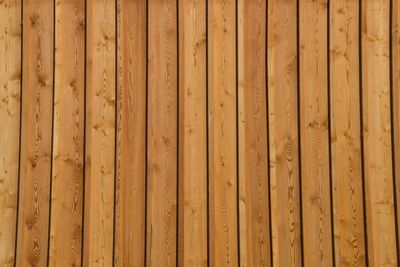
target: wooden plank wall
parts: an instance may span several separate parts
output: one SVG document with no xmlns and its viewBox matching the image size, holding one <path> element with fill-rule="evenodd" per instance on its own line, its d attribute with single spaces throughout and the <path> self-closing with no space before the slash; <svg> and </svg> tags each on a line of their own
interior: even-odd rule
<svg viewBox="0 0 400 267">
<path fill-rule="evenodd" d="M 28 0 L 2 0 L 0 6 L 0 266 L 369 266 L 400 266 L 400 33 L 400 4 L 398 0 Z"/>
</svg>

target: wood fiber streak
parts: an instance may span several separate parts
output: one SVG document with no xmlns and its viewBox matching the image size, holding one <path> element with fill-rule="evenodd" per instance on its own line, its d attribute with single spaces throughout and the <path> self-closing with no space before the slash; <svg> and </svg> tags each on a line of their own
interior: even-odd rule
<svg viewBox="0 0 400 267">
<path fill-rule="evenodd" d="M 144 266 L 145 238 L 145 204 L 146 152 L 146 33 L 146 1 L 137 0 L 133 1 L 125 0 L 119 0 L 117 8 L 118 31 L 117 38 L 118 74 L 117 101 L 117 155 L 116 186 L 115 239 L 115 251 L 114 262 L 115 266 Z"/>
<path fill-rule="evenodd" d="M 21 149 L 18 228 L 16 266 L 43 266 L 47 263 L 48 249 L 50 197 L 52 130 L 53 80 L 53 58 L 54 10 L 53 1 L 47 0 L 29 0 L 23 2 L 23 74 L 22 87 L 23 91 Z"/>
<path fill-rule="evenodd" d="M 393 182 L 391 124 L 390 79 L 389 11 L 389 1 L 382 0 L 363 2 L 362 9 L 362 82 L 363 112 L 364 160 L 366 191 L 366 207 L 369 260 L 371 266 L 398 266 L 396 246 L 395 216 L 394 209 Z"/>
<path fill-rule="evenodd" d="M 267 121 L 266 74 L 266 2 L 259 0 L 250 0 L 248 1 L 239 1 L 238 12 L 238 37 L 239 91 L 239 144 L 238 149 L 239 161 L 240 219 L 240 266 L 271 266 L 270 239 L 268 181 Z"/>
<path fill-rule="evenodd" d="M 1 124 L 0 131 L 0 210 L 1 217 L 0 222 L 0 266 L 10 267 L 14 265 L 15 257 L 15 243 L 17 207 L 19 152 L 20 109 L 21 73 L 21 0 L 8 0 L 0 3 L 0 57 L 3 61 L 0 65 L 0 120 Z"/>
<path fill-rule="evenodd" d="M 148 169 L 147 218 L 147 257 L 146 262 L 148 266 L 176 266 L 177 261 L 176 257 L 177 217 L 177 182 L 178 178 L 177 167 L 177 104 L 178 89 L 177 70 L 177 44 L 177 2 L 173 0 L 148 0 L 148 6 L 148 79 Z"/>
<path fill-rule="evenodd" d="M 339 1 L 331 1 L 330 14 L 330 77 L 331 89 L 330 93 L 331 113 L 331 138 L 332 160 L 333 198 L 335 231 L 336 265 L 341 266 L 365 266 L 365 250 L 362 187 L 361 145 L 360 132 L 360 95 L 359 74 L 360 70 L 359 61 L 359 7 L 356 1 L 337 0 Z"/>
<path fill-rule="evenodd" d="M 296 1 L 282 1 L 275 0 L 269 1 L 268 14 L 268 89 L 269 109 L 270 159 L 272 230 L 273 254 L 274 266 L 301 266 L 301 247 L 300 200 L 299 196 L 300 188 L 299 182 L 298 117 L 298 105 L 297 90 L 298 86 L 297 63 L 298 58 L 296 45 L 297 35 L 296 31 L 297 23 Z"/>
<path fill-rule="evenodd" d="M 85 61 L 84 55 L 85 47 L 85 27 L 84 0 L 76 0 L 68 2 L 56 0 L 55 13 L 56 18 L 55 25 L 55 78 L 54 101 L 54 114 L 52 174 L 52 189 L 50 235 L 49 266 L 81 266 L 82 223 L 83 193 L 83 177 L 84 171 L 83 167 L 84 153 L 84 99 L 85 79 L 84 75 Z"/>
<path fill-rule="evenodd" d="M 208 31 L 209 35 L 208 46 L 208 57 L 209 113 L 209 166 L 210 182 L 209 187 L 210 215 L 209 220 L 210 230 L 210 265 L 215 266 L 238 266 L 238 232 L 237 209 L 237 131 L 236 127 L 237 121 L 236 113 L 237 109 L 236 66 L 237 62 L 236 55 L 236 2 L 231 0 L 208 0 Z"/>
<path fill-rule="evenodd" d="M 309 266 L 333 266 L 332 230 L 330 204 L 329 137 L 328 100 L 328 66 L 327 57 L 328 49 L 327 39 L 328 0 L 319 0 L 317 1 L 300 1 L 299 13 L 300 30 L 300 115 L 302 190 L 303 227 L 304 265 Z"/>
<path fill-rule="evenodd" d="M 179 168 L 179 248 L 179 266 L 207 266 L 208 261 L 207 246 L 207 167 L 206 106 L 206 0 L 179 1 L 179 78 L 179 95 L 179 136 L 180 144 L 179 157 L 180 163 Z"/>
<path fill-rule="evenodd" d="M 114 1 L 96 0 L 87 0 L 87 24 L 86 32 L 87 36 L 86 51 L 86 116 L 85 181 L 84 204 L 85 204 L 83 258 L 83 266 L 111 266 L 113 262 L 114 202 L 115 156 L 115 135 L 116 75 L 115 57 L 116 53 L 116 35 L 115 31 L 116 7 Z"/>
</svg>

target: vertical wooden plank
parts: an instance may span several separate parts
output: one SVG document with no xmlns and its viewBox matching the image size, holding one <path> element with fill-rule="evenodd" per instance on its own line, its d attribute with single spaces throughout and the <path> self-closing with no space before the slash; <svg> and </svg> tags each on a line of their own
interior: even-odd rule
<svg viewBox="0 0 400 267">
<path fill-rule="evenodd" d="M 114 262 L 116 266 L 143 266 L 145 250 L 145 204 L 146 152 L 146 23 L 146 1 L 139 1 L 119 0 L 117 10 L 118 27 L 117 40 L 118 71 L 117 117 L 118 122 L 117 133 L 116 209 L 115 214 L 115 253 Z"/>
<path fill-rule="evenodd" d="M 236 63 L 236 1 L 230 1 L 208 0 L 208 31 L 209 35 L 208 48 L 209 105 L 209 179 L 210 207 L 210 264 L 217 266 L 238 266 L 238 257 L 237 186 L 237 112 Z"/>
<path fill-rule="evenodd" d="M 0 57 L 3 61 L 0 65 L 0 121 L 1 125 L 0 132 L 0 211 L 2 218 L 0 221 L 0 265 L 7 267 L 13 266 L 15 259 L 15 242 L 17 207 L 18 177 L 19 157 L 20 105 L 21 77 L 21 0 L 3 1 L 0 5 Z"/>
<path fill-rule="evenodd" d="M 23 74 L 22 87 L 23 93 L 22 98 L 22 119 L 20 180 L 17 251 L 16 266 L 46 266 L 48 255 L 48 247 L 49 225 L 51 167 L 53 84 L 53 65 L 54 3 L 50 0 L 28 0 L 23 2 Z"/>
<path fill-rule="evenodd" d="M 337 266 L 351 265 L 356 266 L 365 266 L 365 245 L 364 234 L 363 201 L 360 128 L 360 98 L 359 73 L 360 69 L 359 62 L 359 3 L 355 1 L 338 0 L 330 2 L 330 58 L 331 72 L 330 79 L 331 89 L 330 93 L 331 121 L 332 173 L 333 189 L 333 203 L 334 210 L 336 261 Z"/>
<path fill-rule="evenodd" d="M 239 99 L 239 143 L 238 148 L 239 154 L 240 226 L 240 266 L 271 266 L 269 211 L 269 192 L 267 132 L 267 113 L 266 80 L 266 2 L 258 0 L 240 0 L 238 7 L 238 73 L 239 85 L 238 89 Z"/>
<path fill-rule="evenodd" d="M 300 1 L 299 13 L 300 19 L 300 110 L 301 154 L 302 199 L 303 217 L 304 264 L 314 266 L 333 266 L 331 217 L 330 210 L 330 182 L 329 159 L 328 94 L 328 83 L 327 76 L 328 72 L 327 51 L 328 46 L 327 41 L 327 21 L 328 17 L 327 0 L 317 1 Z"/>
<path fill-rule="evenodd" d="M 393 116 L 392 120 L 393 124 L 394 136 L 393 144 L 394 148 L 394 156 L 393 160 L 395 169 L 396 189 L 397 218 L 398 223 L 400 220 L 400 90 L 399 86 L 400 86 L 399 80 L 400 76 L 400 37 L 399 33 L 400 17 L 400 6 L 398 0 L 392 0 L 392 52 L 392 77 L 393 81 L 392 86 L 392 104 Z M 400 255 L 400 234 L 398 231 L 397 242 L 398 255 Z"/>
<path fill-rule="evenodd" d="M 114 191 L 115 157 L 115 91 L 116 71 L 115 66 L 116 38 L 115 27 L 116 12 L 115 1 L 87 0 L 87 18 L 86 71 L 87 75 L 86 84 L 86 151 L 84 207 L 85 211 L 84 218 L 84 244 L 83 251 L 84 257 L 83 266 L 111 266 L 113 262 Z"/>
<path fill-rule="evenodd" d="M 378 0 L 362 2 L 362 69 L 363 121 L 364 149 L 367 216 L 368 246 L 370 266 L 398 266 L 396 246 L 395 216 L 394 209 L 392 155 L 390 88 L 389 15 L 389 0 Z"/>
<path fill-rule="evenodd" d="M 147 266 L 175 266 L 177 262 L 176 256 L 177 218 L 177 111 L 178 84 L 177 75 L 177 2 L 173 0 L 149 0 L 148 15 L 148 101 L 148 185 L 147 228 Z"/>
<path fill-rule="evenodd" d="M 179 2 L 179 87 L 179 138 L 180 142 L 179 151 L 179 192 L 180 196 L 179 207 L 179 256 L 181 266 L 207 266 L 207 175 L 207 168 L 206 95 L 206 0 L 186 0 Z"/>
<path fill-rule="evenodd" d="M 84 75 L 85 59 L 84 55 L 85 49 L 85 27 L 84 0 L 67 1 L 56 1 L 55 12 L 56 19 L 55 24 L 55 75 L 54 104 L 54 118 L 52 173 L 52 188 L 49 261 L 49 266 L 79 266 L 81 262 L 83 185 L 84 135 L 84 97 L 85 79 Z"/>
<path fill-rule="evenodd" d="M 300 188 L 298 121 L 298 86 L 297 63 L 297 1 L 283 1 L 273 0 L 269 2 L 268 13 L 268 83 L 270 152 L 271 198 L 273 253 L 274 266 L 301 266 L 301 236 L 300 213 Z"/>
</svg>

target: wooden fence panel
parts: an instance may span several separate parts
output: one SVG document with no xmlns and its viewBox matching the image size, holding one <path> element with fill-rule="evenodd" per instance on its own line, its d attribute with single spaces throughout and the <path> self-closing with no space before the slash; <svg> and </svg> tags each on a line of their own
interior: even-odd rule
<svg viewBox="0 0 400 267">
<path fill-rule="evenodd" d="M 296 0 L 0 0 L 0 266 L 308 266 L 398 266 L 400 252 L 400 173 L 399 0 Z"/>
</svg>

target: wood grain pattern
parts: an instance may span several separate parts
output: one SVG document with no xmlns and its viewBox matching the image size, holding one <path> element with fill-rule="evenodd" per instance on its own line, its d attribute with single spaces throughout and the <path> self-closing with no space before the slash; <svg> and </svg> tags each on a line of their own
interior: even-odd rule
<svg viewBox="0 0 400 267">
<path fill-rule="evenodd" d="M 300 110 L 301 157 L 302 201 L 303 214 L 304 264 L 314 266 L 333 266 L 332 230 L 330 208 L 329 134 L 328 107 L 328 85 L 327 38 L 328 2 L 324 0 L 317 1 L 300 1 L 299 11 L 300 31 Z"/>
<path fill-rule="evenodd" d="M 210 182 L 209 186 L 210 210 L 210 264 L 214 266 L 238 266 L 238 252 L 237 177 L 237 134 L 236 129 L 237 119 L 236 115 L 237 111 L 236 64 L 236 1 L 227 1 L 209 0 L 208 5 L 208 31 L 209 35 L 208 50 L 209 104 L 209 166 Z"/>
<path fill-rule="evenodd" d="M 146 2 L 138 0 L 133 1 L 119 0 L 117 10 L 118 27 L 117 42 L 118 69 L 117 118 L 117 153 L 115 231 L 115 251 L 114 262 L 115 266 L 143 266 L 145 259 L 145 204 L 146 154 L 146 37 Z"/>
<path fill-rule="evenodd" d="M 271 180 L 270 184 L 271 196 L 272 228 L 273 254 L 274 266 L 301 266 L 301 236 L 300 213 L 299 157 L 298 140 L 298 103 L 297 90 L 298 86 L 297 63 L 298 58 L 296 45 L 297 35 L 296 31 L 297 23 L 296 1 L 275 1 L 269 1 L 268 14 L 268 70 L 269 128 L 270 170 Z"/>
<path fill-rule="evenodd" d="M 84 154 L 84 97 L 85 79 L 84 75 L 85 61 L 85 19 L 84 8 L 85 2 L 81 0 L 67 1 L 57 1 L 55 8 L 55 71 L 54 110 L 52 186 L 49 263 L 50 266 L 79 266 L 81 262 L 83 187 L 83 178 L 84 170 L 83 166 Z"/>
<path fill-rule="evenodd" d="M 359 74 L 360 70 L 359 61 L 359 5 L 354 1 L 339 0 L 331 2 L 330 11 L 330 58 L 331 70 L 330 77 L 331 89 L 330 93 L 331 111 L 332 178 L 333 182 L 333 198 L 335 231 L 336 265 L 341 266 L 366 266 L 365 251 L 362 187 L 361 143 L 360 134 L 360 95 Z"/>
<path fill-rule="evenodd" d="M 177 164 L 177 107 L 178 88 L 177 35 L 177 2 L 173 0 L 149 0 L 148 5 L 148 65 L 148 167 L 147 240 L 147 266 L 176 266 L 177 232 L 177 183 L 178 179 Z"/>
<path fill-rule="evenodd" d="M 207 242 L 207 142 L 206 122 L 207 124 L 206 94 L 206 0 L 188 0 L 179 2 L 179 86 L 180 90 L 179 103 L 179 175 L 179 259 L 180 266 L 207 266 L 208 261 Z"/>
<path fill-rule="evenodd" d="M 115 142 L 116 81 L 116 34 L 115 30 L 116 10 L 114 1 L 92 0 L 87 0 L 87 8 L 86 12 L 87 21 L 86 32 L 87 36 L 86 51 L 86 116 L 85 181 L 84 204 L 85 213 L 84 224 L 83 266 L 111 266 L 113 262 L 114 202 L 115 164 Z"/>
<path fill-rule="evenodd" d="M 22 114 L 20 180 L 17 250 L 16 266 L 42 266 L 47 263 L 48 253 L 50 195 L 52 135 L 53 74 L 53 58 L 54 10 L 53 1 L 47 0 L 40 1 L 36 0 L 29 0 L 23 2 L 23 71 L 26 75 L 22 76 Z"/>
<path fill-rule="evenodd" d="M 268 187 L 269 183 L 267 139 L 267 122 L 266 71 L 266 2 L 257 0 L 239 1 L 238 10 L 238 75 L 239 86 L 238 90 L 239 128 L 239 141 L 238 145 L 239 161 L 239 176 L 240 204 L 239 208 L 240 218 L 240 266 L 271 266 L 270 244 L 269 205 Z"/>
<path fill-rule="evenodd" d="M 389 19 L 389 1 L 379 0 L 362 3 L 362 78 L 364 150 L 365 170 L 367 221 L 369 261 L 374 266 L 398 266 L 396 243 L 393 185 L 391 122 L 390 84 Z"/>
<path fill-rule="evenodd" d="M 0 3 L 0 57 L 3 61 L 0 65 L 0 120 L 1 124 L 0 131 L 0 210 L 1 217 L 0 222 L 0 265 L 7 267 L 14 266 L 15 256 L 15 244 L 17 205 L 19 154 L 20 107 L 21 83 L 21 0 L 10 0 Z"/>
</svg>

